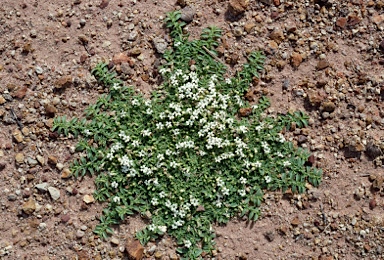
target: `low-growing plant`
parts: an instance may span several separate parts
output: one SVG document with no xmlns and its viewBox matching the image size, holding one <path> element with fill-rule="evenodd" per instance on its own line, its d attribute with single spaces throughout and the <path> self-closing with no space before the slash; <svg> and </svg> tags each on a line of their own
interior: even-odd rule
<svg viewBox="0 0 384 260">
<path fill-rule="evenodd" d="M 304 192 L 306 182 L 319 186 L 322 171 L 312 167 L 305 166 L 309 153 L 286 140 L 282 132 L 294 122 L 300 127 L 307 124 L 307 117 L 300 112 L 273 117 L 266 114 L 265 110 L 270 104 L 266 97 L 261 97 L 256 105 L 251 106 L 242 97 L 253 79 L 263 67 L 265 57 L 259 52 L 252 53 L 243 67 L 233 78 L 225 78 L 226 67 L 214 58 L 220 32 L 219 28 L 211 27 L 204 30 L 199 40 L 189 41 L 183 30 L 184 23 L 179 22 L 180 12 L 171 12 L 165 20 L 173 40 L 173 47 L 164 54 L 165 63 L 160 72 L 163 78 L 162 84 L 148 100 L 131 86 L 126 86 L 101 62 L 92 72 L 100 83 L 110 87 L 109 93 L 99 98 L 97 102 L 86 110 L 84 119 L 73 119 L 69 121 L 64 117 L 54 119 L 54 130 L 67 135 L 71 133 L 81 137 L 76 149 L 82 156 L 72 164 L 72 170 L 77 176 L 89 173 L 97 175 L 95 197 L 99 201 L 107 201 L 108 205 L 94 232 L 105 239 L 112 232 L 111 225 L 116 224 L 129 215 L 140 213 L 150 217 L 150 223 L 135 235 L 143 244 L 166 233 L 175 238 L 179 246 L 177 250 L 185 259 L 197 259 L 203 251 L 210 253 L 215 247 L 213 224 L 227 223 L 232 217 L 245 216 L 252 221 L 258 220 L 264 190 L 285 190 L 290 188 L 294 192 Z M 252 113 L 246 118 L 238 117 L 238 110 L 245 107 Z"/>
</svg>

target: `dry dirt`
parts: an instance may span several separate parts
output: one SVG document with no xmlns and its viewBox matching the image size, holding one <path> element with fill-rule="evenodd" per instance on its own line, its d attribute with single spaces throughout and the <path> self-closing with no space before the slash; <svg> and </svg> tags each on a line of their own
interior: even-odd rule
<svg viewBox="0 0 384 260">
<path fill-rule="evenodd" d="M 187 26 L 193 38 L 206 26 L 215 25 L 223 29 L 222 45 L 218 49 L 221 61 L 228 64 L 232 74 L 245 60 L 246 53 L 251 50 L 264 50 L 267 57 L 265 71 L 249 95 L 256 99 L 263 93 L 273 100 L 269 113 L 284 113 L 290 110 L 303 110 L 311 117 L 310 124 L 306 129 L 291 129 L 287 136 L 299 146 L 308 147 L 315 159 L 315 165 L 323 169 L 323 182 L 319 188 L 310 187 L 306 194 L 266 193 L 260 220 L 253 224 L 240 220 L 234 220 L 225 226 L 217 227 L 217 248 L 213 259 L 384 259 L 384 204 L 382 155 L 384 127 L 384 72 L 384 2 L 361 0 L 302 0 L 298 1 L 276 0 L 206 0 L 202 1 L 102 0 L 2 0 L 0 8 L 0 203 L 0 259 L 127 259 L 126 242 L 145 224 L 139 216 L 128 218 L 116 231 L 111 241 L 101 241 L 92 232 L 103 207 L 97 203 L 84 203 L 85 195 L 91 195 L 94 188 L 91 176 L 80 180 L 67 176 L 65 171 L 74 157 L 73 151 L 74 140 L 60 137 L 50 131 L 53 116 L 81 116 L 83 109 L 105 91 L 88 72 L 100 60 L 110 60 L 119 53 L 124 62 L 114 61 L 116 68 L 128 84 L 132 84 L 147 93 L 159 82 L 156 67 L 160 58 L 152 39 L 160 38 L 170 41 L 162 22 L 167 12 L 187 6 L 193 7 L 193 21 Z M 143 259 L 178 259 L 171 240 L 166 237 L 146 245 Z M 233 10 L 228 10 L 229 2 L 238 11 L 239 17 L 233 17 Z"/>
</svg>

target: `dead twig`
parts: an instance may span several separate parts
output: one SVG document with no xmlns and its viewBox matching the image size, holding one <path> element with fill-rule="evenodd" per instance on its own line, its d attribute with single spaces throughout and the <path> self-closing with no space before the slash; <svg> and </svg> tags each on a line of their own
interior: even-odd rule
<svg viewBox="0 0 384 260">
<path fill-rule="evenodd" d="M 12 107 L 11 110 L 10 108 L 12 118 L 15 120 L 20 130 L 24 127 L 23 126 L 21 122 L 19 120 L 16 114 L 13 109 Z"/>
<path fill-rule="evenodd" d="M 224 65 L 225 67 L 225 64 L 212 52 L 204 46 L 201 47 L 214 59 L 218 62 Z"/>
</svg>

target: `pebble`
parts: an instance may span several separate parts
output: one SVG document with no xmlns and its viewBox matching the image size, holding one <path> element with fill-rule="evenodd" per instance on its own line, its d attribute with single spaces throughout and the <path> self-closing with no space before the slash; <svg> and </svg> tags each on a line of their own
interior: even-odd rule
<svg viewBox="0 0 384 260">
<path fill-rule="evenodd" d="M 303 60 L 302 55 L 300 53 L 294 52 L 293 54 L 292 52 L 291 58 L 291 62 L 292 66 L 296 69 L 299 67 Z"/>
<path fill-rule="evenodd" d="M 116 246 L 118 246 L 120 242 L 119 239 L 115 238 L 117 237 L 112 237 L 110 241 L 111 243 L 112 244 Z"/>
<path fill-rule="evenodd" d="M 194 8 L 189 6 L 187 6 L 181 10 L 181 15 L 180 19 L 188 23 L 192 21 L 196 12 Z"/>
<path fill-rule="evenodd" d="M 73 83 L 73 79 L 72 76 L 68 75 L 67 76 L 63 76 L 55 82 L 55 87 L 58 89 L 62 89 L 71 87 Z"/>
<path fill-rule="evenodd" d="M 37 189 L 40 191 L 42 191 L 46 192 L 48 189 L 49 184 L 47 182 L 43 182 L 43 183 L 36 184 L 35 187 Z"/>
<path fill-rule="evenodd" d="M 95 201 L 93 195 L 86 195 L 83 197 L 83 201 L 87 204 L 93 203 Z"/>
<path fill-rule="evenodd" d="M 15 155 L 15 159 L 16 163 L 21 164 L 24 162 L 24 154 L 22 153 L 18 153 Z"/>
<path fill-rule="evenodd" d="M 32 199 L 29 200 L 23 204 L 22 208 L 23 212 L 29 215 L 33 213 L 36 209 L 36 202 Z"/>
<path fill-rule="evenodd" d="M 43 70 L 40 66 L 36 66 L 35 69 L 36 74 L 40 75 L 43 74 Z"/>
<path fill-rule="evenodd" d="M 76 235 L 77 238 L 82 238 L 85 234 L 85 232 L 81 230 L 77 230 Z"/>
<path fill-rule="evenodd" d="M 127 41 L 134 41 L 136 40 L 138 36 L 138 32 L 135 30 L 134 30 L 130 32 L 127 39 L 129 40 Z"/>
<path fill-rule="evenodd" d="M 229 2 L 228 9 L 229 13 L 233 16 L 238 16 L 244 14 L 244 13 L 247 9 L 249 4 L 249 0 L 230 0 Z"/>
<path fill-rule="evenodd" d="M 163 54 L 167 48 L 168 45 L 166 41 L 162 38 L 155 38 L 154 40 L 153 38 L 153 43 L 157 52 L 161 54 Z"/>
<path fill-rule="evenodd" d="M 17 143 L 20 143 L 24 141 L 24 138 L 21 131 L 17 129 L 12 133 L 12 134 Z"/>
<path fill-rule="evenodd" d="M 53 187 L 48 187 L 48 191 L 51 197 L 54 201 L 58 200 L 60 197 L 60 192 L 57 188 Z"/>
</svg>

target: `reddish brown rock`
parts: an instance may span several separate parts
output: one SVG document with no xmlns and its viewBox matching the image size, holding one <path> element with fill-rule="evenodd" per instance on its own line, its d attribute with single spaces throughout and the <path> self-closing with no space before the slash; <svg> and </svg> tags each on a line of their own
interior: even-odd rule
<svg viewBox="0 0 384 260">
<path fill-rule="evenodd" d="M 128 255 L 129 259 L 137 260 L 141 260 L 143 257 L 144 248 L 138 240 L 128 240 L 126 244 L 126 251 Z"/>
<path fill-rule="evenodd" d="M 72 76 L 68 75 L 66 76 L 64 76 L 59 79 L 55 82 L 55 87 L 58 89 L 62 89 L 67 88 L 71 86 L 72 86 L 73 80 Z"/>
<path fill-rule="evenodd" d="M 328 68 L 330 65 L 328 61 L 324 59 L 323 60 L 319 60 L 318 64 L 317 62 L 316 69 L 318 70 L 322 70 Z"/>
<path fill-rule="evenodd" d="M 232 15 L 237 16 L 243 14 L 247 9 L 249 4 L 249 0 L 230 0 L 228 8 L 228 10 Z"/>
<path fill-rule="evenodd" d="M 57 110 L 53 104 L 47 103 L 49 104 L 45 104 L 45 111 L 47 116 L 50 117 L 54 117 L 57 111 Z"/>
<path fill-rule="evenodd" d="M 31 215 L 36 209 L 36 204 L 34 200 L 32 199 L 29 200 L 23 204 L 22 209 L 25 214 Z"/>
<path fill-rule="evenodd" d="M 101 9 L 105 9 L 109 4 L 110 0 L 102 0 L 99 6 Z"/>
<path fill-rule="evenodd" d="M 13 92 L 12 96 L 17 98 L 22 99 L 25 97 L 28 90 L 28 87 L 27 86 L 23 86 L 18 88 L 17 88 L 15 92 Z"/>
<path fill-rule="evenodd" d="M 291 59 L 291 64 L 296 70 L 299 67 L 303 60 L 302 55 L 299 53 L 294 52 L 293 54 L 292 52 Z"/>
<path fill-rule="evenodd" d="M 344 29 L 346 27 L 347 23 L 347 18 L 343 17 L 341 17 L 337 19 L 336 22 L 336 26 L 342 29 Z"/>
<path fill-rule="evenodd" d="M 118 65 L 123 63 L 127 63 L 131 60 L 130 59 L 127 55 L 128 54 L 123 53 L 119 53 L 115 55 L 114 56 L 112 60 L 112 61 L 114 65 Z"/>
</svg>

